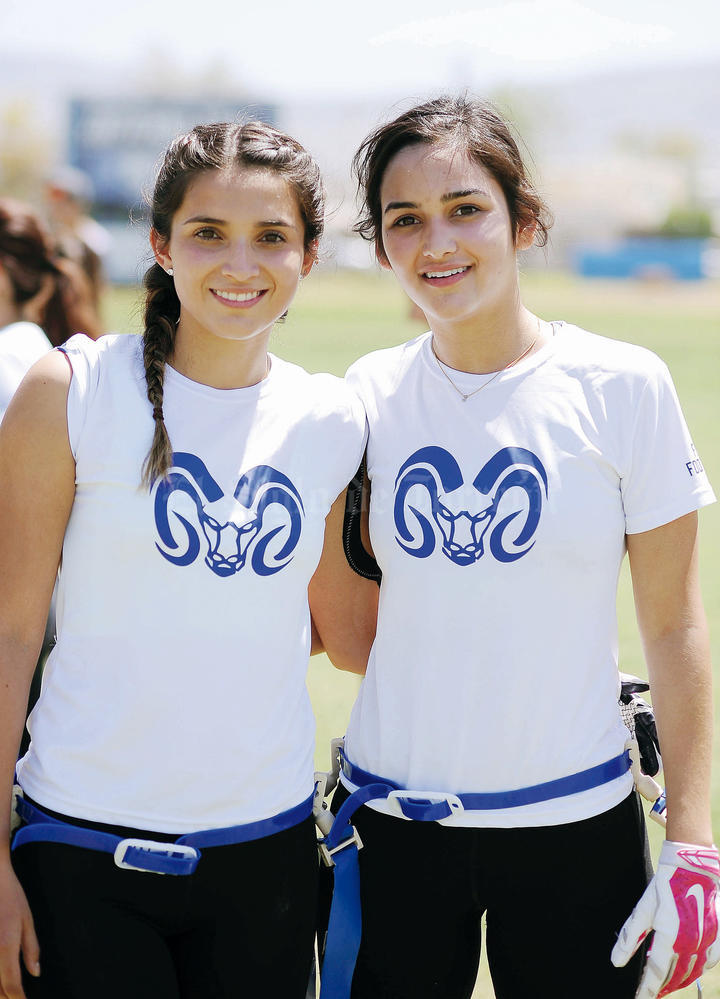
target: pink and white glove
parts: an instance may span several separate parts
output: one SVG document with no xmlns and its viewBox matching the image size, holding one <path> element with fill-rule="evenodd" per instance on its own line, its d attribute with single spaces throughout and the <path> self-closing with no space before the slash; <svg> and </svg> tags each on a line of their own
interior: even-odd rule
<svg viewBox="0 0 720 999">
<path fill-rule="evenodd" d="M 716 848 L 666 841 L 662 848 L 656 873 L 637 905 L 621 930 L 611 955 L 612 963 L 617 967 L 625 966 L 650 931 L 654 934 L 636 999 L 657 999 L 689 985 L 720 960 L 720 859 Z"/>
</svg>

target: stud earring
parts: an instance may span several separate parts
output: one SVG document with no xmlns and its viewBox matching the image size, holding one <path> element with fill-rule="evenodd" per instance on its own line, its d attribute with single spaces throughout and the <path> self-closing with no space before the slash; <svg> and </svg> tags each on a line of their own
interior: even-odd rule
<svg viewBox="0 0 720 999">
<path fill-rule="evenodd" d="M 174 274 L 174 269 L 171 267 L 166 270 L 167 275 L 172 277 Z"/>
</svg>

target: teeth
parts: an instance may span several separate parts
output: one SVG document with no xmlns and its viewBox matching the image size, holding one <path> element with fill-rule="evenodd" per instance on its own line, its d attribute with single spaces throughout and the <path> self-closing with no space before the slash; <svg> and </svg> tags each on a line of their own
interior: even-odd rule
<svg viewBox="0 0 720 999">
<path fill-rule="evenodd" d="M 451 270 L 448 270 L 440 272 L 426 272 L 424 276 L 427 278 L 443 278 L 457 274 L 465 272 L 468 268 L 466 267 L 462 267 Z"/>
<path fill-rule="evenodd" d="M 214 289 L 215 294 L 219 297 L 228 301 L 239 302 L 249 301 L 257 297 L 261 294 L 260 290 L 243 293 L 236 293 L 224 291 L 221 291 Z"/>
</svg>

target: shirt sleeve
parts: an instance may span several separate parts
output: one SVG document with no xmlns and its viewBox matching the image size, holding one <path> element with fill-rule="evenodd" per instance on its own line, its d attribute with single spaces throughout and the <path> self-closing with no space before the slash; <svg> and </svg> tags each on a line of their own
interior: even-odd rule
<svg viewBox="0 0 720 999">
<path fill-rule="evenodd" d="M 347 425 L 348 445 L 346 453 L 348 460 L 344 473 L 345 477 L 345 485 L 354 476 L 360 465 L 368 441 L 368 429 L 365 409 L 360 398 L 346 382 L 343 387 L 347 395 L 348 407 Z"/>
<path fill-rule="evenodd" d="M 99 353 L 96 343 L 84 334 L 78 333 L 70 338 L 59 350 L 66 354 L 72 369 L 72 377 L 68 394 L 67 410 L 68 434 L 73 457 L 77 460 L 79 444 L 85 424 L 89 407 L 98 383 L 99 373 Z"/>
<path fill-rule="evenodd" d="M 694 446 L 668 368 L 657 358 L 657 363 L 650 372 L 631 418 L 630 432 L 623 435 L 626 447 L 621 478 L 621 487 L 627 534 L 640 533 L 663 525 L 713 502 L 715 498 L 700 457 Z"/>
</svg>

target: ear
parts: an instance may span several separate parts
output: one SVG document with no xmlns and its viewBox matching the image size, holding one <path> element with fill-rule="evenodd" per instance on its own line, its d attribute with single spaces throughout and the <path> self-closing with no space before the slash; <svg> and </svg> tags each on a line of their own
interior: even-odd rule
<svg viewBox="0 0 720 999">
<path fill-rule="evenodd" d="M 526 225 L 518 227 L 516 242 L 516 250 L 528 250 L 533 244 L 535 239 L 537 224 L 535 219 Z"/>
<path fill-rule="evenodd" d="M 165 270 L 172 266 L 172 261 L 167 249 L 168 245 L 168 241 L 163 237 L 161 237 L 155 229 L 151 228 L 149 237 L 151 246 L 156 262 Z"/>
<path fill-rule="evenodd" d="M 300 276 L 304 278 L 309 274 L 313 266 L 318 261 L 318 248 L 319 244 L 318 240 L 312 240 L 305 251 Z"/>
</svg>

